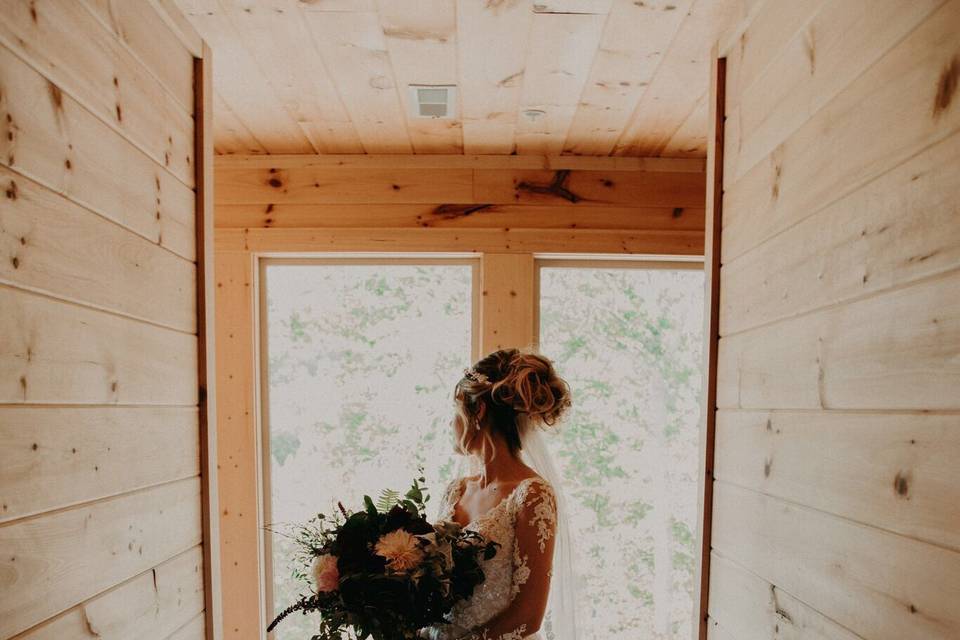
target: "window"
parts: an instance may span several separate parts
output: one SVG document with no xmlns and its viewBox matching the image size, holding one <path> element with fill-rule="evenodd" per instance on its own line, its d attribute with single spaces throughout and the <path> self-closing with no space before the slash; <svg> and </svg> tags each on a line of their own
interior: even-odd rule
<svg viewBox="0 0 960 640">
<path fill-rule="evenodd" d="M 703 273 L 700 269 L 627 267 L 569 262 L 542 262 L 539 271 L 539 340 L 541 351 L 554 359 L 560 374 L 571 384 L 575 404 L 558 434 L 549 438 L 565 481 L 577 557 L 579 638 L 586 640 L 662 640 L 689 637 L 693 611 L 693 584 L 699 555 L 694 547 L 698 499 L 699 425 L 702 358 Z"/>
<path fill-rule="evenodd" d="M 466 261 L 324 261 L 303 262 L 267 261 L 263 267 L 262 356 L 264 367 L 264 518 L 272 530 L 282 532 L 284 523 L 301 523 L 321 511 L 331 512 L 335 500 L 377 495 L 382 488 L 407 488 L 418 465 L 424 464 L 429 486 L 444 486 L 451 478 L 453 461 L 450 425 L 453 384 L 473 359 L 474 264 Z M 291 544 L 281 533 L 267 533 L 267 600 L 277 612 L 295 600 L 304 585 L 291 577 Z M 274 631 L 275 638 L 303 640 L 315 632 L 306 617 L 294 615 Z"/>
</svg>

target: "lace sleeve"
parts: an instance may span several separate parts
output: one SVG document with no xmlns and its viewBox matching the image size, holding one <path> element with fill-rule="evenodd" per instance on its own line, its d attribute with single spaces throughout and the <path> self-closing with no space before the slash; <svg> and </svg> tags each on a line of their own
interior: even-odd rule
<svg viewBox="0 0 960 640">
<path fill-rule="evenodd" d="M 518 490 L 514 505 L 515 523 L 515 540 L 513 554 L 514 573 L 510 606 L 481 628 L 473 630 L 467 637 L 473 640 L 520 640 L 540 629 L 546 609 L 550 586 L 557 521 L 557 502 L 552 487 L 538 477 L 525 482 Z"/>
</svg>

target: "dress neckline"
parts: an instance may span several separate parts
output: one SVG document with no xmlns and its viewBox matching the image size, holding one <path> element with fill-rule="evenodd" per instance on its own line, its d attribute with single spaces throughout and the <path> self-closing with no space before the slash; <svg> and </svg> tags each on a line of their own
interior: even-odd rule
<svg viewBox="0 0 960 640">
<path fill-rule="evenodd" d="M 460 526 L 465 529 L 489 517 L 505 505 L 524 484 L 533 481 L 540 481 L 545 482 L 538 476 L 531 476 L 521 480 L 514 488 L 495 505 L 479 516 Z M 455 519 L 457 507 L 465 492 L 467 476 L 462 476 L 458 483 L 458 490 L 455 498 L 451 503 L 449 507 L 450 511 L 450 518 L 454 523 L 459 524 Z"/>
</svg>

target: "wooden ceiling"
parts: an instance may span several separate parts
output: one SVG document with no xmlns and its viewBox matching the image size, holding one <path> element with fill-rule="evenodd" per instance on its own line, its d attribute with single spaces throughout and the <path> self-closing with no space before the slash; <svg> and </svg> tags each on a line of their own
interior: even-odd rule
<svg viewBox="0 0 960 640">
<path fill-rule="evenodd" d="M 710 47 L 722 32 L 743 16 L 745 0 L 176 0 L 213 50 L 215 75 L 215 145 L 218 153 L 408 154 L 412 153 L 704 157 L 706 152 L 708 71 Z M 456 84 L 460 105 L 456 119 L 423 119 L 410 116 L 408 84 Z M 532 121 L 522 112 L 533 108 L 546 114 Z"/>
</svg>

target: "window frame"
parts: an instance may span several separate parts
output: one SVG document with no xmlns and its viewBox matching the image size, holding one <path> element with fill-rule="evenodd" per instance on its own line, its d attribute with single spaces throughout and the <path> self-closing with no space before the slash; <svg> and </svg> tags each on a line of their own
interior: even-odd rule
<svg viewBox="0 0 960 640">
<path fill-rule="evenodd" d="M 273 596 L 272 537 L 264 532 L 265 523 L 272 522 L 272 494 L 270 436 L 270 403 L 268 377 L 269 349 L 267 314 L 268 269 L 275 265 L 300 266 L 441 265 L 458 265 L 471 267 L 471 360 L 478 358 L 480 335 L 480 257 L 475 255 L 453 256 L 434 256 L 419 254 L 390 256 L 376 255 L 359 255 L 300 257 L 260 257 L 257 261 L 257 286 L 254 294 L 258 305 L 255 317 L 257 384 L 255 392 L 257 399 L 257 448 L 258 452 L 257 479 L 259 512 L 258 517 L 261 560 L 260 580 L 261 602 L 267 621 L 277 614 Z"/>
</svg>

